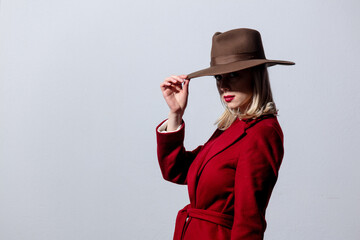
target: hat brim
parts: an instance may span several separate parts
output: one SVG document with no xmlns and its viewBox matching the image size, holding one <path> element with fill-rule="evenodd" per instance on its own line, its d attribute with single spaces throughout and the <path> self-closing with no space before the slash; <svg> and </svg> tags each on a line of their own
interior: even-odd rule
<svg viewBox="0 0 360 240">
<path fill-rule="evenodd" d="M 266 64 L 267 66 L 268 67 L 279 64 L 282 65 L 293 65 L 296 63 L 289 61 L 276 60 L 260 59 L 250 59 L 252 60 L 248 60 L 233 62 L 228 64 L 218 65 L 207 68 L 188 74 L 188 79 L 190 79 L 205 76 L 211 76 L 238 71 L 257 66 L 262 64 Z"/>
</svg>

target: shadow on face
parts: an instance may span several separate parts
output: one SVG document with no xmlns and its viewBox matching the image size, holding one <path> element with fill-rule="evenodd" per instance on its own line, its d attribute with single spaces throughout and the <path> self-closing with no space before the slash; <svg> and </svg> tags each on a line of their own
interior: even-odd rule
<svg viewBox="0 0 360 240">
<path fill-rule="evenodd" d="M 244 69 L 246 70 L 242 70 L 238 71 L 214 76 L 216 80 L 217 87 L 220 94 L 222 94 L 228 92 L 237 92 L 246 93 L 248 94 L 253 91 L 253 73 L 252 69 Z"/>
</svg>

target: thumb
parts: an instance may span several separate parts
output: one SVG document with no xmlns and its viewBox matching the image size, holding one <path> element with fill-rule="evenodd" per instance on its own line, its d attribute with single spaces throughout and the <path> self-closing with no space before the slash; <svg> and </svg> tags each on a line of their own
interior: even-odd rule
<svg viewBox="0 0 360 240">
<path fill-rule="evenodd" d="M 188 93 L 189 88 L 189 84 L 190 80 L 188 79 L 187 78 L 184 82 L 183 89 L 185 93 Z"/>
</svg>

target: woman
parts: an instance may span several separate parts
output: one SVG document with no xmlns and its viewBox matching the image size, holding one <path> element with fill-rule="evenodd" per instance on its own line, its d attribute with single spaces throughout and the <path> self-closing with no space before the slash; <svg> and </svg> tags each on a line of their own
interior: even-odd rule
<svg viewBox="0 0 360 240">
<path fill-rule="evenodd" d="M 267 71 L 267 67 L 277 64 L 292 65 L 293 62 L 265 59 L 260 33 L 251 29 L 236 29 L 224 33 L 216 32 L 213 37 L 210 67 L 187 75 L 173 76 L 167 78 L 160 86 L 165 100 L 169 107 L 170 111 L 168 119 L 157 127 L 158 159 L 164 179 L 175 183 L 188 185 L 190 204 L 179 211 L 176 221 L 174 239 L 229 239 L 254 240 L 263 239 L 264 233 L 266 227 L 265 212 L 271 193 L 276 182 L 283 155 L 283 134 L 277 119 L 277 110 L 272 97 Z M 189 80 L 201 76 L 214 76 L 221 99 L 225 107 L 225 111 L 218 121 L 218 128 L 206 143 L 192 151 L 186 151 L 183 145 L 185 123 L 182 119 L 187 103 L 188 96 Z"/>
</svg>

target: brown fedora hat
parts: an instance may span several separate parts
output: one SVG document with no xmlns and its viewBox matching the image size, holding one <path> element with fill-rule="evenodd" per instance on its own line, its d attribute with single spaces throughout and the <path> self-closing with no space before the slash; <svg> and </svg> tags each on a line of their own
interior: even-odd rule
<svg viewBox="0 0 360 240">
<path fill-rule="evenodd" d="M 288 65 L 294 65 L 294 62 L 278 60 L 272 60 L 266 59 L 263 47 L 260 33 L 256 30 L 245 28 L 241 28 L 228 31 L 223 33 L 217 31 L 213 36 L 212 41 L 211 58 L 210 67 L 187 75 L 189 79 L 204 76 L 209 76 L 237 71 L 257 66 L 262 64 L 266 64 L 266 66 L 272 66 L 277 64 Z"/>
</svg>

